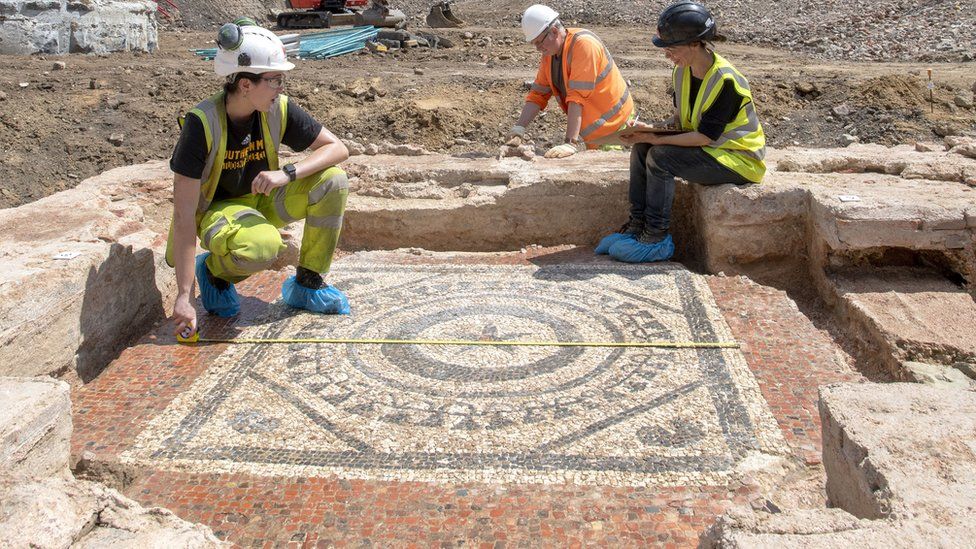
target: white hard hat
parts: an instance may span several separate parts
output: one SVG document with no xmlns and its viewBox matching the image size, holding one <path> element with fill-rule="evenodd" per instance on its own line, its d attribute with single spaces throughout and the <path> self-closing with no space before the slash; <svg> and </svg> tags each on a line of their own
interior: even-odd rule
<svg viewBox="0 0 976 549">
<path fill-rule="evenodd" d="M 557 20 L 559 16 L 558 12 L 547 6 L 536 4 L 529 7 L 524 13 L 521 22 L 526 42 L 532 42 L 546 30 Z"/>
<path fill-rule="evenodd" d="M 218 37 L 218 47 L 214 62 L 214 70 L 218 76 L 228 76 L 240 72 L 259 74 L 267 72 L 292 70 L 295 65 L 287 60 L 284 47 L 280 39 L 271 31 L 255 25 L 238 25 L 234 23 L 228 23 L 221 27 Z"/>
</svg>

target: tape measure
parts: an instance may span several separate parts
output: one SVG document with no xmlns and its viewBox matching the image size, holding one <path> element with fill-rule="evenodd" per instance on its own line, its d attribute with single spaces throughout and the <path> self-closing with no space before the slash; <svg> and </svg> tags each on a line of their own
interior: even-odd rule
<svg viewBox="0 0 976 549">
<path fill-rule="evenodd" d="M 649 341 L 645 342 L 531 341 L 458 340 L 416 340 L 382 339 L 324 338 L 201 338 L 197 332 L 188 337 L 177 336 L 177 341 L 182 344 L 204 343 L 223 344 L 346 344 L 369 345 L 425 345 L 448 346 L 488 346 L 511 347 L 593 347 L 616 348 L 661 348 L 684 349 L 710 349 L 739 348 L 739 343 L 733 342 Z"/>
</svg>

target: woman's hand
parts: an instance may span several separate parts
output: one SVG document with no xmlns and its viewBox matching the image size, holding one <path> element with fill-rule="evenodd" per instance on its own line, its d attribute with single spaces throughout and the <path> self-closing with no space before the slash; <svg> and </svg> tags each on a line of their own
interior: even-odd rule
<svg viewBox="0 0 976 549">
<path fill-rule="evenodd" d="M 275 188 L 281 187 L 290 182 L 289 176 L 283 171 L 278 170 L 276 171 L 263 171 L 258 174 L 252 182 L 252 193 L 269 195 Z"/>
<path fill-rule="evenodd" d="M 653 133 L 636 133 L 623 134 L 619 136 L 621 141 L 629 145 L 633 145 L 643 143 L 654 145 L 660 144 L 661 137 L 657 134 Z"/>
<path fill-rule="evenodd" d="M 197 325 L 196 310 L 190 302 L 189 294 L 179 294 L 176 299 L 173 314 L 174 334 L 177 335 L 183 334 L 185 336 L 191 335 L 197 331 Z"/>
</svg>

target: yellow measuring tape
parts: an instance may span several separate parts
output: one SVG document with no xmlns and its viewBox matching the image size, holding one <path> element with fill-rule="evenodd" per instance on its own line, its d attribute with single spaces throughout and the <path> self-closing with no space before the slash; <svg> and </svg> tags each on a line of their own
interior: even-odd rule
<svg viewBox="0 0 976 549">
<path fill-rule="evenodd" d="M 694 349 L 701 348 L 740 348 L 737 342 L 683 342 L 661 341 L 635 342 L 574 342 L 552 341 L 513 341 L 449 340 L 409 340 L 387 339 L 309 338 L 202 338 L 195 334 L 187 339 L 177 335 L 178 342 L 185 344 L 198 343 L 247 344 L 316 344 L 405 345 L 473 346 L 568 347 L 593 347 L 660 348 Z"/>
</svg>

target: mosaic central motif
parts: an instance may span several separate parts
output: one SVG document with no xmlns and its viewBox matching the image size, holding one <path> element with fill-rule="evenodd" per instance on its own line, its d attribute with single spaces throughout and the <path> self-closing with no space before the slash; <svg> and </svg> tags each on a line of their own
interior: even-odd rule
<svg viewBox="0 0 976 549">
<path fill-rule="evenodd" d="M 196 471 L 248 471 L 262 474 L 309 475 L 333 473 L 348 477 L 417 480 L 496 480 L 622 484 L 719 482 L 746 455 L 779 452 L 779 434 L 738 349 L 679 349 L 561 346 L 472 346 L 356 343 L 336 345 L 296 343 L 284 345 L 237 345 L 229 347 L 203 376 L 143 433 L 127 461 L 148 461 Z M 585 266 L 523 267 L 481 266 L 381 266 L 346 263 L 338 265 L 330 280 L 348 292 L 354 314 L 341 318 L 300 313 L 276 303 L 265 318 L 251 320 L 241 338 L 353 338 L 359 340 L 418 340 L 608 342 L 667 341 L 732 342 L 704 280 L 678 267 Z"/>
</svg>

